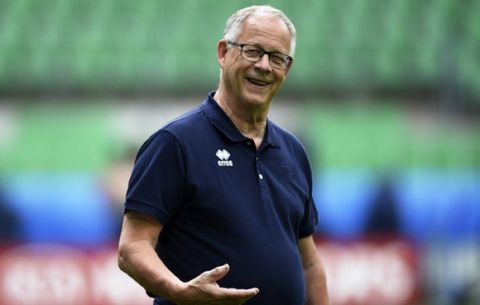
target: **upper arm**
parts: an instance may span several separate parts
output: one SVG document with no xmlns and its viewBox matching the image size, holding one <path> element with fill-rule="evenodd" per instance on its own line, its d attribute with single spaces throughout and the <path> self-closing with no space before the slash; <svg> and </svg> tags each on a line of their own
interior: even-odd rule
<svg viewBox="0 0 480 305">
<path fill-rule="evenodd" d="M 147 242 L 154 248 L 156 245 L 159 236 L 163 227 L 161 223 L 153 217 L 143 213 L 133 211 L 129 211 L 125 213 L 119 242 L 119 248 L 128 247 L 128 246 L 138 242 Z"/>
<path fill-rule="evenodd" d="M 186 186 L 186 175 L 185 164 L 181 147 L 174 136 L 170 132 L 163 130 L 159 130 L 146 141 L 140 149 L 131 174 L 127 191 L 125 203 L 125 208 L 128 212 L 126 216 L 133 211 L 135 211 L 152 216 L 159 222 L 165 225 L 171 220 L 181 207 L 187 193 Z M 146 226 L 151 222 L 142 221 Z"/>
<path fill-rule="evenodd" d="M 304 238 L 300 239 L 298 244 L 299 252 L 301 257 L 303 268 L 306 269 L 314 265 L 320 261 L 316 246 L 312 235 L 311 235 Z"/>
</svg>

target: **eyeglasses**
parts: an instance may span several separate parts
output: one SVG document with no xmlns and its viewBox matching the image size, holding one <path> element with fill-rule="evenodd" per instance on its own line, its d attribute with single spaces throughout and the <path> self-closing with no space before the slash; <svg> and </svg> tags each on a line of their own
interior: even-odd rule
<svg viewBox="0 0 480 305">
<path fill-rule="evenodd" d="M 266 53 L 268 56 L 270 65 L 274 68 L 283 70 L 288 68 L 291 63 L 293 59 L 289 56 L 285 54 L 278 52 L 268 52 L 259 47 L 253 45 L 245 44 L 240 44 L 228 41 L 227 43 L 235 47 L 240 48 L 242 57 L 247 60 L 254 62 L 257 62 L 261 60 Z"/>
</svg>

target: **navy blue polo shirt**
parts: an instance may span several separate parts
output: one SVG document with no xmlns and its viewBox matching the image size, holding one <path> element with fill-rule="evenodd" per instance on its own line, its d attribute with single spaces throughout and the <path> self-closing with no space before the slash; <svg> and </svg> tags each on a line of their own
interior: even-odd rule
<svg viewBox="0 0 480 305">
<path fill-rule="evenodd" d="M 259 287 L 260 293 L 245 304 L 252 305 L 304 305 L 305 294 L 303 270 L 298 249 L 298 240 L 313 234 L 317 221 L 317 214 L 312 197 L 311 171 L 303 146 L 293 135 L 268 120 L 263 142 L 257 151 L 252 140 L 242 135 L 215 101 L 212 92 L 201 105 L 165 126 L 150 137 L 139 150 L 127 192 L 126 211 L 133 210 L 153 216 L 164 226 L 156 250 L 159 256 L 168 268 L 183 281 L 188 281 L 205 271 L 226 263 L 230 263 L 230 272 L 218 282 L 223 287 L 246 288 Z M 154 304 L 174 304 L 157 296 Z"/>
</svg>

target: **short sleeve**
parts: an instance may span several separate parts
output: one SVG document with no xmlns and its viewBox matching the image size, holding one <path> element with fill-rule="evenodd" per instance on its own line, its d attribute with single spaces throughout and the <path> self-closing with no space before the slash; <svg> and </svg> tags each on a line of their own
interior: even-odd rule
<svg viewBox="0 0 480 305">
<path fill-rule="evenodd" d="M 185 185 L 185 165 L 182 152 L 179 144 L 176 140 L 173 135 L 166 131 L 160 130 L 149 138 L 142 146 L 137 155 L 132 173 L 130 178 L 126 197 L 125 208 L 125 212 L 132 211 L 142 212 L 155 218 L 163 225 L 167 224 L 181 206 Z"/>
<path fill-rule="evenodd" d="M 313 190 L 312 173 L 310 164 L 306 155 L 305 151 L 303 149 L 303 154 L 304 158 L 302 166 L 305 175 L 308 182 L 308 199 L 305 204 L 305 208 L 303 217 L 300 226 L 299 234 L 299 238 L 303 238 L 308 236 L 314 233 L 318 224 L 318 214 L 314 200 L 313 195 Z"/>
<path fill-rule="evenodd" d="M 299 238 L 303 238 L 313 234 L 318 224 L 318 215 L 316 207 L 313 198 L 310 198 L 312 199 L 308 201 L 305 206 L 305 210 L 303 218 L 300 226 L 299 237 Z"/>
</svg>

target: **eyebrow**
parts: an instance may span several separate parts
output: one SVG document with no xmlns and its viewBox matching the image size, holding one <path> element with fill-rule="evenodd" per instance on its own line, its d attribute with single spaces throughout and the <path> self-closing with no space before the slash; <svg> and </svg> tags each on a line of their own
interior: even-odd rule
<svg viewBox="0 0 480 305">
<path fill-rule="evenodd" d="M 285 55 L 288 55 L 288 53 L 283 53 L 285 52 L 280 51 L 277 49 L 268 50 L 266 49 L 258 43 L 245 43 L 245 44 L 257 47 L 267 52 L 272 53 L 277 53 Z"/>
</svg>

